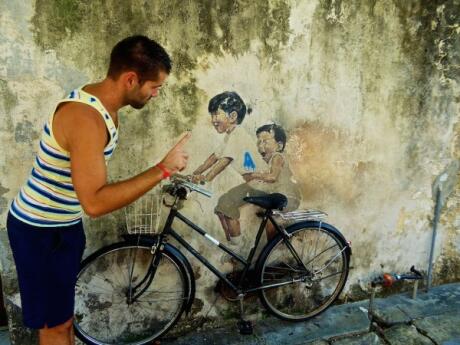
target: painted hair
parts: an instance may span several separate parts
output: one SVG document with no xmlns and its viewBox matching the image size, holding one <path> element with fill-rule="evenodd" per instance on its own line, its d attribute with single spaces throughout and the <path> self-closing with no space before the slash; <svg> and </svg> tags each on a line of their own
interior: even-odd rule
<svg viewBox="0 0 460 345">
<path fill-rule="evenodd" d="M 258 135 L 262 132 L 267 132 L 272 133 L 274 134 L 274 138 L 276 142 L 281 142 L 282 144 L 282 148 L 280 152 L 283 152 L 286 144 L 287 138 L 286 134 L 284 130 L 280 125 L 276 124 L 267 124 L 260 127 L 256 130 L 256 135 Z"/>
<path fill-rule="evenodd" d="M 172 64 L 170 57 L 163 47 L 155 41 L 145 36 L 139 35 L 135 35 L 124 39 L 116 44 L 112 50 L 110 57 L 110 62 L 107 75 L 112 78 L 117 79 L 122 72 L 131 70 L 137 73 L 142 84 L 147 80 L 156 80 L 160 71 L 163 71 L 169 74 L 171 70 Z"/>
<path fill-rule="evenodd" d="M 208 112 L 211 114 L 216 113 L 220 109 L 224 111 L 228 115 L 234 111 L 237 113 L 237 124 L 241 124 L 245 118 L 246 112 L 250 115 L 251 109 L 247 108 L 244 102 L 240 96 L 235 92 L 226 91 L 215 96 L 209 101 L 208 108 Z"/>
</svg>

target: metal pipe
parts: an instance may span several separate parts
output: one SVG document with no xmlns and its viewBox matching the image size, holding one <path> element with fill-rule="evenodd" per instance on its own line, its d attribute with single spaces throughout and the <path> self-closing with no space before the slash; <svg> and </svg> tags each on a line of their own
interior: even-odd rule
<svg viewBox="0 0 460 345">
<path fill-rule="evenodd" d="M 373 282 L 371 285 L 371 293 L 369 301 L 368 312 L 369 326 L 369 330 L 370 332 L 373 331 L 372 326 L 373 326 L 374 308 L 374 302 L 376 290 L 376 284 L 375 286 Z"/>
<path fill-rule="evenodd" d="M 430 252 L 428 269 L 427 280 L 427 286 L 426 291 L 428 292 L 431 287 L 432 283 L 432 272 L 434 252 L 437 233 L 437 225 L 439 221 L 440 214 L 441 208 L 441 189 L 439 186 L 437 189 L 434 216 L 433 225 L 433 229 Z"/>
<path fill-rule="evenodd" d="M 415 280 L 413 288 L 412 297 L 412 299 L 416 299 L 417 295 L 418 285 L 419 281 L 417 280 Z"/>
</svg>

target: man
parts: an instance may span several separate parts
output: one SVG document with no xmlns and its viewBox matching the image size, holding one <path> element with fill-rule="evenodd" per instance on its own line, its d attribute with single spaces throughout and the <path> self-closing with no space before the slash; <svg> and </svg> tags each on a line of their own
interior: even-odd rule
<svg viewBox="0 0 460 345">
<path fill-rule="evenodd" d="M 183 148 L 190 135 L 186 134 L 168 153 L 160 163 L 129 179 L 114 183 L 107 183 L 106 163 L 118 143 L 118 110 L 127 105 L 139 109 L 145 106 L 150 99 L 157 96 L 171 69 L 171 61 L 166 51 L 157 43 L 144 36 L 133 36 L 120 41 L 112 50 L 107 76 L 103 81 L 85 86 L 72 92 L 59 103 L 44 127 L 37 156 L 29 179 L 11 205 L 7 223 L 8 234 L 17 269 L 25 325 L 39 330 L 40 345 L 74 344 L 72 324 L 75 283 L 85 244 L 85 239 L 81 220 L 83 211 L 92 218 L 106 214 L 129 204 L 150 190 L 163 179 L 185 168 L 188 157 Z"/>
</svg>

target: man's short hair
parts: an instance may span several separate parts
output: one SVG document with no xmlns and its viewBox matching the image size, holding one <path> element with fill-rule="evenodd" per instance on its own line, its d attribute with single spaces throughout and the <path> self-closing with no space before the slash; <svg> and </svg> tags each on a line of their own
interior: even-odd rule
<svg viewBox="0 0 460 345">
<path fill-rule="evenodd" d="M 241 97 L 235 92 L 226 91 L 215 96 L 210 100 L 208 106 L 208 110 L 210 114 L 215 113 L 220 109 L 224 111 L 228 115 L 234 111 L 237 113 L 237 124 L 241 124 L 246 114 L 247 109 L 245 104 Z"/>
<path fill-rule="evenodd" d="M 286 144 L 287 138 L 286 134 L 284 130 L 280 125 L 276 124 L 267 124 L 260 127 L 256 130 L 256 135 L 258 135 L 262 132 L 266 132 L 273 133 L 275 141 L 278 142 L 282 143 L 282 148 L 279 152 L 283 152 Z"/>
<path fill-rule="evenodd" d="M 109 67 L 107 75 L 113 79 L 117 79 L 124 71 L 133 71 L 137 73 L 141 83 L 150 80 L 157 80 L 160 70 L 169 74 L 171 70 L 171 60 L 168 54 L 162 46 L 153 40 L 143 35 L 135 35 L 124 39 L 116 44 L 112 50 L 111 54 Z"/>
</svg>

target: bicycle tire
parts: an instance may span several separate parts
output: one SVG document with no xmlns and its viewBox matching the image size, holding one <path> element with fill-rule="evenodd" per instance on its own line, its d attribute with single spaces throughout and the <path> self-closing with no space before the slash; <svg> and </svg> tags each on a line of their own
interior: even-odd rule
<svg viewBox="0 0 460 345">
<path fill-rule="evenodd" d="M 349 262 L 351 251 L 348 244 L 338 230 L 323 222 L 308 221 L 292 225 L 285 230 L 290 235 L 289 242 L 294 248 L 306 266 L 307 270 L 300 266 L 282 237 L 278 235 L 266 245 L 259 257 L 257 265 L 258 280 L 262 286 L 278 283 L 285 283 L 286 285 L 260 290 L 259 297 L 263 305 L 270 313 L 283 320 L 296 321 L 304 321 L 324 311 L 337 299 L 347 280 L 349 269 Z M 291 280 L 309 278 L 295 283 Z M 335 277 L 339 279 L 330 280 Z M 322 249 L 317 247 L 322 245 Z"/>
<path fill-rule="evenodd" d="M 142 244 L 137 245 L 130 242 L 121 242 L 101 249 L 83 261 L 76 285 L 74 324 L 75 332 L 79 339 L 88 344 L 107 345 L 111 344 L 136 345 L 141 345 L 149 343 L 165 334 L 178 321 L 186 307 L 189 295 L 186 269 L 181 261 L 172 253 L 166 250 L 158 250 L 155 255 L 161 255 L 155 276 L 142 296 L 134 303 L 128 304 L 127 300 L 128 282 L 138 283 L 145 276 L 153 258 L 150 245 Z M 162 299 L 157 296 L 167 296 Z"/>
</svg>

